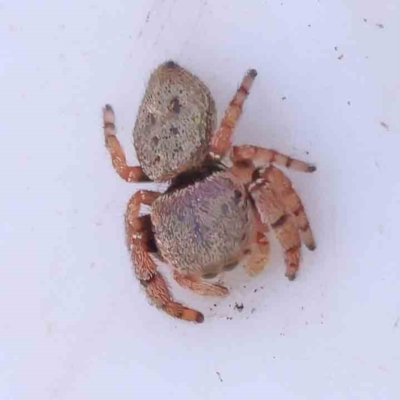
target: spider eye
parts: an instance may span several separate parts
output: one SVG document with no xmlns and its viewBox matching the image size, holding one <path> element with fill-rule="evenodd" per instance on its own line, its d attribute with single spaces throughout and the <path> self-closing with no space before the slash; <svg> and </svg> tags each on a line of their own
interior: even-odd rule
<svg viewBox="0 0 400 400">
<path fill-rule="evenodd" d="M 170 104 L 169 109 L 176 114 L 178 114 L 180 111 L 182 106 L 181 105 L 178 98 L 177 97 L 173 99 Z"/>
</svg>

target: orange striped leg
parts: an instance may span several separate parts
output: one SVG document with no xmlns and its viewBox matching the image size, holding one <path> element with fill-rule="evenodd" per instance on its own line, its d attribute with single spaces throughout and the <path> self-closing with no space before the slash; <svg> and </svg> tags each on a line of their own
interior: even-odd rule
<svg viewBox="0 0 400 400">
<path fill-rule="evenodd" d="M 225 287 L 221 285 L 205 281 L 203 278 L 196 276 L 190 275 L 186 275 L 182 274 L 175 270 L 174 273 L 174 278 L 179 285 L 183 287 L 191 290 L 198 294 L 208 296 L 216 296 L 220 297 L 225 296 L 229 294 L 229 290 Z"/>
<path fill-rule="evenodd" d="M 136 276 L 144 287 L 149 298 L 155 305 L 174 317 L 189 321 L 203 322 L 204 318 L 200 312 L 186 307 L 179 303 L 174 302 L 164 278 L 157 270 L 155 262 L 149 253 L 148 244 L 149 233 L 146 229 L 145 219 L 139 216 L 140 204 L 151 205 L 160 193 L 148 191 L 138 191 L 132 197 L 129 202 L 125 218 L 126 224 L 126 233 Z"/>
<path fill-rule="evenodd" d="M 315 166 L 296 159 L 291 158 L 274 150 L 250 145 L 245 145 L 241 146 L 233 146 L 231 156 L 232 161 L 237 163 L 243 161 L 250 160 L 255 163 L 262 165 L 266 165 L 270 163 L 275 163 L 286 167 L 292 169 L 299 171 L 306 172 L 313 172 L 317 169 Z"/>
<path fill-rule="evenodd" d="M 268 231 L 268 225 L 261 222 L 260 216 L 256 209 L 254 212 L 256 219 L 256 224 L 253 235 L 253 242 L 249 250 L 249 257 L 245 265 L 245 271 L 251 276 L 259 275 L 258 274 L 263 271 L 267 264 L 269 258 L 270 250 L 270 245 L 266 235 Z"/>
<path fill-rule="evenodd" d="M 316 246 L 312 231 L 303 205 L 298 195 L 292 185 L 289 179 L 285 176 L 283 172 L 277 168 L 269 166 L 262 175 L 262 177 L 267 179 L 276 195 L 289 213 L 293 216 L 296 227 L 298 228 L 303 242 L 309 250 L 315 250 Z"/>
<path fill-rule="evenodd" d="M 285 253 L 285 257 L 286 271 L 285 275 L 289 280 L 293 280 L 299 267 L 300 257 L 300 245 L 301 245 L 299 233 L 297 229 L 293 223 L 290 215 L 286 213 L 284 208 L 270 186 L 269 182 L 264 179 L 259 179 L 249 187 L 251 196 L 255 203 L 257 209 L 260 214 L 262 222 L 268 222 L 274 230 L 278 240 Z"/>
<path fill-rule="evenodd" d="M 126 163 L 126 157 L 121 145 L 116 135 L 115 120 L 115 115 L 111 105 L 106 105 L 103 110 L 103 123 L 105 143 L 111 157 L 113 167 L 120 177 L 129 182 L 145 182 L 150 180 L 144 173 L 141 167 L 137 166 L 128 166 Z"/>
<path fill-rule="evenodd" d="M 210 156 L 217 158 L 222 158 L 228 151 L 231 145 L 231 137 L 236 124 L 242 112 L 243 105 L 249 93 L 250 89 L 257 74 L 256 70 L 253 69 L 248 71 L 243 79 L 239 88 L 236 92 L 227 109 L 226 110 L 219 127 L 213 136 L 211 141 Z"/>
</svg>

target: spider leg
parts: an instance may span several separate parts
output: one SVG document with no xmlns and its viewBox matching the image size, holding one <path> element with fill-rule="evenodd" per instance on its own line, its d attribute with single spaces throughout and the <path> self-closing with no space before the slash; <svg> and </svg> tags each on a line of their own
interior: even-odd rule
<svg viewBox="0 0 400 400">
<path fill-rule="evenodd" d="M 211 139 L 210 156 L 221 159 L 228 151 L 231 145 L 231 137 L 235 127 L 242 112 L 243 105 L 249 93 L 251 87 L 257 74 L 256 70 L 252 69 L 247 72 L 240 85 L 228 106 L 218 128 Z"/>
<path fill-rule="evenodd" d="M 256 218 L 256 222 L 253 234 L 253 240 L 249 252 L 250 252 L 249 257 L 245 265 L 245 270 L 250 276 L 254 276 L 258 274 L 263 271 L 267 264 L 269 258 L 270 250 L 270 245 L 266 235 L 268 231 L 268 225 L 263 223 L 257 210 L 253 210 Z"/>
<path fill-rule="evenodd" d="M 262 175 L 270 184 L 274 192 L 287 211 L 293 216 L 293 220 L 300 233 L 301 239 L 308 249 L 315 250 L 316 246 L 312 231 L 303 205 L 298 195 L 292 185 L 290 181 L 280 169 L 271 166 L 266 169 Z"/>
<path fill-rule="evenodd" d="M 123 149 L 116 135 L 115 120 L 115 115 L 111 105 L 106 105 L 103 110 L 103 123 L 105 143 L 111 157 L 113 167 L 120 177 L 129 182 L 145 182 L 150 180 L 144 173 L 140 166 L 128 166 L 126 162 L 126 157 Z"/>
<path fill-rule="evenodd" d="M 290 157 L 280 153 L 274 150 L 255 146 L 251 145 L 243 145 L 241 146 L 235 146 L 232 148 L 231 157 L 232 161 L 236 163 L 243 161 L 250 161 L 261 164 L 264 166 L 270 163 L 275 163 L 286 167 L 292 169 L 299 171 L 306 172 L 313 172 L 317 169 L 315 166 L 307 163 L 300 160 L 294 159 Z"/>
<path fill-rule="evenodd" d="M 204 318 L 200 312 L 186 307 L 179 303 L 173 301 L 173 300 L 164 277 L 157 271 L 156 265 L 149 252 L 148 243 L 149 232 L 146 229 L 145 219 L 139 216 L 139 213 L 141 204 L 150 205 L 161 194 L 156 192 L 140 190 L 133 195 L 129 201 L 125 217 L 127 241 L 129 246 L 136 276 L 144 287 L 149 298 L 155 305 L 174 317 L 189 321 L 203 322 Z"/>
<path fill-rule="evenodd" d="M 221 285 L 205 281 L 203 278 L 197 276 L 191 275 L 186 275 L 182 274 L 175 270 L 174 273 L 174 278 L 177 283 L 181 286 L 185 288 L 189 289 L 200 295 L 213 296 L 225 296 L 229 294 L 229 290 L 225 287 Z"/>
<path fill-rule="evenodd" d="M 286 212 L 284 207 L 272 189 L 270 184 L 266 179 L 260 178 L 249 186 L 250 194 L 254 201 L 257 209 L 260 214 L 263 223 L 268 222 L 274 230 L 278 240 L 285 253 L 286 275 L 289 280 L 293 280 L 299 267 L 300 257 L 300 238 L 298 230 L 294 224 L 290 215 Z"/>
</svg>

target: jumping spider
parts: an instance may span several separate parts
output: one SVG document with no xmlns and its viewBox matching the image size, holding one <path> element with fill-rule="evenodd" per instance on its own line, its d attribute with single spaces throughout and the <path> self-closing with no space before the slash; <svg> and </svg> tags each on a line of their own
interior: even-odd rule
<svg viewBox="0 0 400 400">
<path fill-rule="evenodd" d="M 133 133 L 135 147 L 140 166 L 128 166 L 124 152 L 116 136 L 115 117 L 112 107 L 106 104 L 103 113 L 105 142 L 115 170 L 126 182 L 169 182 L 169 188 L 163 193 L 139 189 L 130 199 L 125 216 L 126 237 L 136 275 L 154 304 L 172 316 L 189 321 L 203 322 L 204 318 L 202 314 L 173 300 L 166 282 L 157 269 L 151 253 L 155 253 L 173 268 L 174 278 L 180 285 L 202 295 L 223 296 L 228 295 L 228 289 L 222 285 L 208 281 L 223 271 L 231 269 L 240 261 L 245 261 L 245 269 L 251 275 L 256 275 L 265 267 L 269 252 L 269 243 L 266 236 L 268 225 L 272 227 L 285 253 L 286 275 L 292 281 L 299 267 L 301 239 L 310 251 L 315 249 L 314 238 L 302 203 L 288 178 L 273 163 L 304 172 L 314 172 L 315 167 L 272 150 L 251 145 L 231 146 L 231 137 L 257 72 L 248 70 L 216 130 L 216 107 L 210 92 L 203 82 L 172 60 L 160 65 L 151 75 L 138 114 Z M 140 215 L 140 205 L 151 205 L 151 214 Z M 224 159 L 225 155 L 230 161 L 230 167 Z"/>
</svg>

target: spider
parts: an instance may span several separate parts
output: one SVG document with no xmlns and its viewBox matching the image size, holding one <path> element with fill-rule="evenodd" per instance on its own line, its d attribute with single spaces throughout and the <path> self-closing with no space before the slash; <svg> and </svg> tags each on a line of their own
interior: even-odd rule
<svg viewBox="0 0 400 400">
<path fill-rule="evenodd" d="M 167 61 L 156 68 L 150 77 L 137 117 L 133 133 L 135 149 L 140 166 L 127 166 L 125 154 L 116 135 L 115 116 L 112 106 L 106 105 L 103 110 L 104 138 L 115 170 L 126 182 L 168 182 L 168 189 L 163 193 L 140 189 L 129 200 L 125 216 L 126 239 L 136 275 L 153 303 L 170 315 L 187 321 L 204 322 L 203 314 L 174 300 L 165 279 L 157 270 L 153 255 L 172 266 L 174 278 L 178 284 L 201 295 L 226 296 L 229 292 L 227 288 L 210 280 L 222 272 L 233 269 L 240 262 L 251 276 L 259 274 L 266 265 L 270 247 L 266 234 L 271 226 L 284 252 L 287 279 L 293 280 L 299 267 L 301 240 L 310 251 L 315 249 L 315 241 L 302 203 L 288 178 L 274 164 L 305 172 L 315 172 L 315 166 L 289 157 L 274 150 L 250 145 L 232 146 L 231 137 L 257 73 L 253 68 L 247 72 L 228 106 L 220 123 L 216 129 L 216 107 L 210 91 L 200 79 L 173 61 Z M 150 214 L 140 215 L 140 205 L 151 206 Z"/>
</svg>

